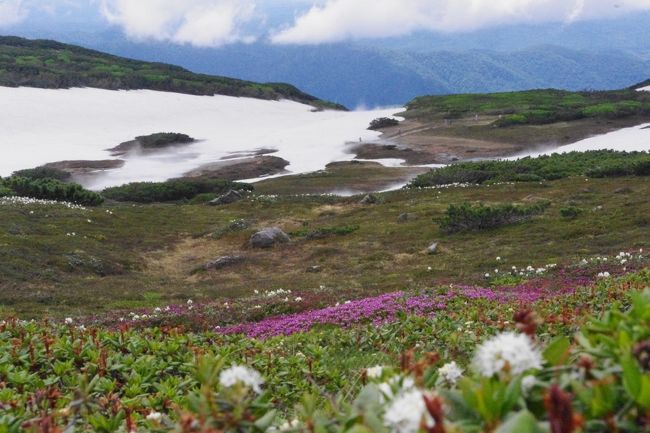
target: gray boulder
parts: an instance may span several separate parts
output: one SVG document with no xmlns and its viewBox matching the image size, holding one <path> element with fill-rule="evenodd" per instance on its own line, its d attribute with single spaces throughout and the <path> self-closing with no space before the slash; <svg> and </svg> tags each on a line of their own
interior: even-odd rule
<svg viewBox="0 0 650 433">
<path fill-rule="evenodd" d="M 205 266 L 205 270 L 216 270 L 242 263 L 246 258 L 242 256 L 223 256 L 213 261 L 209 262 Z"/>
<path fill-rule="evenodd" d="M 418 219 L 418 215 L 414 213 L 403 213 L 398 216 L 397 221 L 401 223 L 411 221 Z"/>
<path fill-rule="evenodd" d="M 437 242 L 433 242 L 427 249 L 427 253 L 430 254 L 434 254 L 438 251 L 438 247 L 439 245 Z"/>
<path fill-rule="evenodd" d="M 369 194 L 365 196 L 359 203 L 363 205 L 368 205 L 375 204 L 379 202 L 379 200 L 376 196 L 372 194 Z"/>
<path fill-rule="evenodd" d="M 207 203 L 209 204 L 207 205 L 214 206 L 229 204 L 242 200 L 243 196 L 239 191 L 234 190 L 230 190 L 226 193 Z"/>
<path fill-rule="evenodd" d="M 249 243 L 252 248 L 270 248 L 278 244 L 287 243 L 291 240 L 289 236 L 283 231 L 277 227 L 270 227 L 262 230 L 254 234 L 250 239 Z"/>
</svg>

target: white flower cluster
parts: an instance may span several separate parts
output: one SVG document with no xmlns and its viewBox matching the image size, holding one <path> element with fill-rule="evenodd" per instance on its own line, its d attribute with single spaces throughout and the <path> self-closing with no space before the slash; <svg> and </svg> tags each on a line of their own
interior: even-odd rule
<svg viewBox="0 0 650 433">
<path fill-rule="evenodd" d="M 449 385 L 454 386 L 457 382 L 462 376 L 463 370 L 459 367 L 455 361 L 446 364 L 439 368 L 438 372 L 441 378 L 443 378 Z"/>
<path fill-rule="evenodd" d="M 602 279 L 607 279 L 611 277 L 611 276 L 609 272 L 600 272 L 597 276 L 597 278 Z"/>
<path fill-rule="evenodd" d="M 0 205 L 28 205 L 49 206 L 53 206 L 55 205 L 67 207 L 67 208 L 77 210 L 88 210 L 84 207 L 73 203 L 63 201 L 59 201 L 38 199 L 26 197 L 11 196 L 0 198 Z"/>
<path fill-rule="evenodd" d="M 261 387 L 264 383 L 264 380 L 259 372 L 253 369 L 239 365 L 233 365 L 233 366 L 221 372 L 219 378 L 220 384 L 224 387 L 230 388 L 239 383 L 251 389 L 257 394 L 261 394 Z"/>
<path fill-rule="evenodd" d="M 486 341 L 478 348 L 473 361 L 473 366 L 476 371 L 482 375 L 487 377 L 491 377 L 497 374 L 505 374 L 518 375 L 530 370 L 541 369 L 542 365 L 542 354 L 527 335 L 511 332 L 507 332 L 498 335 Z"/>
<path fill-rule="evenodd" d="M 388 407 L 384 415 L 384 424 L 388 427 L 395 433 L 416 433 L 420 431 L 420 426 L 424 423 L 428 428 L 432 428 L 436 423 L 426 409 L 424 392 L 418 389 L 411 389 L 397 396 Z"/>
</svg>

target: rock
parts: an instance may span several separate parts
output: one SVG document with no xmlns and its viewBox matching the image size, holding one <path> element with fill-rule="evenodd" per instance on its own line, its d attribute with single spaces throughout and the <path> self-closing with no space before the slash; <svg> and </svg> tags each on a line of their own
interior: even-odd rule
<svg viewBox="0 0 650 433">
<path fill-rule="evenodd" d="M 368 194 L 359 202 L 360 204 L 365 205 L 375 204 L 379 202 L 379 200 L 376 196 L 372 194 Z"/>
<path fill-rule="evenodd" d="M 398 216 L 397 221 L 401 223 L 401 222 L 405 222 L 412 221 L 418 219 L 418 215 L 414 213 L 403 213 Z"/>
<path fill-rule="evenodd" d="M 238 201 L 243 198 L 242 194 L 238 191 L 234 190 L 229 190 L 227 193 L 220 196 L 215 199 L 208 202 L 207 204 L 211 206 L 230 204 Z"/>
<path fill-rule="evenodd" d="M 245 261 L 245 257 L 241 256 L 223 256 L 213 261 L 209 262 L 205 265 L 205 270 L 216 270 L 220 269 L 241 263 Z"/>
<path fill-rule="evenodd" d="M 323 269 L 319 266 L 311 266 L 307 268 L 306 272 L 309 273 L 320 273 L 322 270 Z"/>
<path fill-rule="evenodd" d="M 633 192 L 631 188 L 627 187 L 621 187 L 623 188 L 619 188 L 614 191 L 615 194 L 628 194 Z"/>
<path fill-rule="evenodd" d="M 437 253 L 439 244 L 437 242 L 433 242 L 427 249 L 427 253 L 429 254 L 433 254 Z"/>
<path fill-rule="evenodd" d="M 286 243 L 290 242 L 290 237 L 283 231 L 277 227 L 270 227 L 262 230 L 254 234 L 250 239 L 249 243 L 252 248 L 270 248 L 278 244 L 282 243 Z"/>
</svg>

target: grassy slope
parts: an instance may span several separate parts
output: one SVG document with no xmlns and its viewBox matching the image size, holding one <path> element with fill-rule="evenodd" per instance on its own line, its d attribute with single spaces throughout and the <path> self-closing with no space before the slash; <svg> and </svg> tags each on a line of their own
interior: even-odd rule
<svg viewBox="0 0 650 433">
<path fill-rule="evenodd" d="M 588 180 L 572 178 L 553 182 L 435 190 L 398 191 L 381 195 L 382 203 L 368 207 L 357 204 L 359 198 L 346 199 L 323 197 L 257 197 L 232 205 L 217 208 L 198 205 L 108 205 L 88 211 L 34 207 L 0 207 L 0 302 L 6 311 L 28 316 L 48 312 L 55 315 L 87 313 L 121 307 L 150 306 L 189 298 L 204 299 L 248 295 L 254 290 L 282 288 L 308 292 L 323 285 L 330 291 L 350 298 L 405 288 L 428 287 L 434 282 L 466 282 L 494 269 L 496 256 L 508 257 L 510 265 L 524 266 L 566 261 L 583 255 L 611 253 L 628 248 L 649 247 L 650 231 L 650 181 L 646 178 Z M 443 235 L 432 219 L 441 217 L 449 204 L 472 200 L 490 203 L 509 201 L 524 203 L 539 197 L 553 201 L 547 213 L 527 223 L 479 233 Z M 314 240 L 296 237 L 292 245 L 268 251 L 250 251 L 245 245 L 254 228 L 277 225 L 290 232 L 316 228 L 360 225 L 359 230 L 347 235 Z M 244 254 L 250 258 L 246 263 L 219 271 L 193 272 L 208 261 L 225 254 Z M 218 239 L 210 235 L 238 217 L 253 221 L 252 229 L 226 234 Z M 586 210 L 576 220 L 561 218 L 560 208 L 571 204 Z M 419 220 L 399 224 L 396 217 L 403 212 L 417 212 Z M 440 254 L 430 257 L 423 252 L 432 241 L 441 241 Z M 306 273 L 307 267 L 321 265 L 322 273 Z M 632 192 L 614 194 L 621 187 L 629 187 Z M 74 231 L 78 236 L 65 236 Z"/>
<path fill-rule="evenodd" d="M 123 89 L 145 89 L 201 95 L 211 95 L 215 94 L 272 100 L 287 99 L 312 105 L 319 108 L 346 109 L 342 106 L 318 99 L 301 91 L 293 86 L 281 83 L 269 83 L 263 84 L 223 77 L 196 74 L 177 66 L 131 60 L 72 45 L 46 40 L 30 40 L 14 37 L 0 37 L 0 86 L 20 86 L 48 88 L 92 87 L 112 90 Z"/>
<path fill-rule="evenodd" d="M 439 96 L 424 96 L 416 98 L 407 105 L 407 111 L 399 115 L 419 126 L 428 126 L 429 139 L 436 136 L 474 139 L 492 142 L 522 145 L 563 144 L 574 142 L 586 137 L 645 122 L 650 119 L 650 92 L 638 92 L 631 88 L 617 91 L 583 92 L 571 92 L 550 89 L 488 94 L 470 94 Z M 444 119 L 452 119 L 445 125 Z"/>
</svg>

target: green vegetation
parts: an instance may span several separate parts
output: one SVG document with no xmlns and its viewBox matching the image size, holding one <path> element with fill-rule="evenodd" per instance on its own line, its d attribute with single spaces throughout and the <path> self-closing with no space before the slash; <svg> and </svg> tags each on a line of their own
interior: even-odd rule
<svg viewBox="0 0 650 433">
<path fill-rule="evenodd" d="M 343 236 L 351 234 L 360 229 L 360 225 L 350 225 L 346 226 L 324 227 L 313 229 L 309 229 L 309 228 L 289 233 L 293 237 L 304 237 L 308 239 L 320 239 L 325 238 L 331 236 Z"/>
<path fill-rule="evenodd" d="M 158 148 L 167 146 L 171 144 L 176 144 L 191 143 L 195 141 L 193 138 L 185 134 L 177 133 L 156 133 L 149 135 L 136 137 L 136 140 L 145 148 Z"/>
<path fill-rule="evenodd" d="M 253 186 L 246 184 L 233 182 L 217 179 L 195 178 L 181 178 L 169 180 L 164 182 L 142 182 L 130 183 L 122 186 L 107 188 L 101 194 L 108 199 L 125 202 L 148 203 L 177 201 L 182 200 L 190 200 L 201 194 L 211 193 L 216 194 L 224 193 L 232 189 L 242 191 L 253 191 Z"/>
<path fill-rule="evenodd" d="M 378 130 L 399 125 L 399 121 L 395 119 L 391 118 L 382 117 L 382 118 L 375 119 L 370 123 L 369 130 Z"/>
<path fill-rule="evenodd" d="M 42 321 L 31 323 L 10 319 L 0 324 L 0 378 L 8 385 L 0 390 L 0 428 L 9 433 L 68 427 L 80 432 L 142 431 L 147 432 L 183 431 L 184 426 L 193 426 L 191 431 L 266 432 L 292 421 L 294 431 L 305 431 L 311 425 L 316 431 L 389 433 L 397 419 L 403 419 L 409 433 L 424 432 L 418 428 L 420 419 L 434 417 L 437 427 L 450 431 L 515 433 L 560 431 L 573 432 L 579 423 L 585 433 L 615 430 L 626 433 L 645 431 L 649 421 L 642 415 L 650 408 L 648 358 L 650 303 L 650 275 L 647 270 L 577 289 L 572 293 L 527 303 L 524 311 L 517 302 L 502 302 L 468 296 L 449 297 L 444 313 L 430 316 L 404 315 L 397 321 L 378 325 L 369 322 L 343 328 L 329 326 L 286 337 L 257 340 L 212 331 L 188 332 L 172 327 L 139 328 L 125 323 L 115 329 L 97 327 L 77 318 L 57 323 Z M 478 355 L 483 346 L 504 354 L 506 363 L 497 356 Z M 418 294 L 414 299 L 428 298 L 448 290 L 442 287 Z M 404 400 L 400 398 L 413 391 L 420 400 Z M 563 430 L 548 430 L 549 421 Z M 425 395 L 430 403 L 419 405 Z M 535 337 L 535 348 L 528 342 Z"/>
<path fill-rule="evenodd" d="M 37 178 L 33 179 L 13 176 L 5 179 L 0 179 L 0 186 L 4 192 L 0 191 L 0 196 L 7 196 L 12 195 L 37 199 L 61 201 L 73 203 L 86 206 L 96 206 L 101 204 L 104 200 L 101 195 L 85 189 L 80 185 L 72 183 L 67 183 L 51 178 Z"/>
<path fill-rule="evenodd" d="M 447 210 L 445 216 L 440 222 L 441 229 L 448 234 L 476 230 L 485 230 L 525 221 L 529 219 L 533 216 L 541 214 L 549 207 L 550 203 L 546 202 L 541 202 L 535 204 L 524 206 L 518 206 L 511 204 L 504 204 L 492 206 L 485 206 L 484 204 L 472 205 L 468 203 L 464 203 L 460 205 L 450 205 Z"/>
<path fill-rule="evenodd" d="M 454 119 L 473 116 L 497 116 L 492 126 L 503 127 L 521 125 L 542 125 L 559 122 L 573 121 L 586 118 L 601 118 L 614 119 L 641 115 L 646 116 L 650 115 L 650 94 L 629 89 L 614 91 L 586 92 L 571 92 L 551 89 L 488 94 L 470 94 L 439 96 L 427 96 L 419 97 L 410 102 L 404 115 L 408 119 Z"/>
<path fill-rule="evenodd" d="M 495 256 L 508 257 L 510 264 L 520 267 L 580 259 L 584 256 L 616 253 L 633 248 L 649 248 L 650 183 L 647 178 L 625 177 L 586 180 L 573 178 L 554 181 L 481 186 L 402 190 L 381 194 L 381 202 L 372 206 L 359 205 L 360 197 L 249 194 L 240 202 L 218 207 L 180 203 L 137 205 L 111 202 L 84 211 L 55 206 L 29 205 L 0 205 L 0 302 L 6 313 L 15 312 L 25 318 L 88 314 L 119 308 L 149 307 L 191 299 L 230 302 L 248 296 L 255 290 L 290 289 L 304 297 L 311 295 L 317 299 L 316 306 L 407 288 L 418 289 L 429 287 L 434 280 L 465 285 L 498 266 Z M 552 202 L 548 211 L 526 222 L 490 230 L 445 234 L 438 225 L 451 204 L 468 203 L 529 205 L 533 199 Z M 308 229 L 359 226 L 358 230 L 343 236 L 330 236 L 303 242 L 297 237 L 294 243 L 267 252 L 248 249 L 250 236 L 263 227 L 279 226 L 287 233 Z M 195 273 L 196 269 L 217 258 L 228 255 L 248 258 L 242 264 L 215 272 Z M 560 215 L 561 208 L 570 206 L 586 209 L 579 219 L 567 220 Z M 74 253 L 83 258 L 84 266 L 72 267 L 69 260 Z M 426 252 L 431 242 L 439 242 L 439 254 L 429 256 Z M 397 217 L 406 212 L 419 216 L 404 223 Z M 315 265 L 321 269 L 317 275 L 306 271 Z M 231 225 L 234 219 L 246 221 Z"/>
<path fill-rule="evenodd" d="M 529 157 L 513 161 L 501 160 L 460 163 L 434 170 L 419 176 L 408 185 L 412 188 L 417 188 L 460 183 L 482 184 L 488 182 L 521 182 L 551 180 L 564 178 L 572 176 L 587 176 L 596 178 L 628 176 L 650 176 L 650 155 L 646 152 L 620 152 L 603 150 L 605 151 L 576 152 L 531 158 Z"/>
<path fill-rule="evenodd" d="M 0 37 L 0 86 L 24 86 L 46 88 L 92 87 L 111 90 L 124 89 L 146 89 L 200 95 L 223 95 L 264 99 L 271 100 L 288 99 L 326 109 L 346 109 L 340 105 L 321 100 L 305 93 L 291 85 L 280 83 L 272 83 L 262 84 L 228 78 L 197 74 L 176 66 L 131 60 L 79 47 L 46 40 L 30 40 L 14 37 Z"/>
<path fill-rule="evenodd" d="M 67 181 L 71 179 L 71 174 L 65 171 L 55 168 L 44 166 L 31 169 L 26 169 L 14 172 L 12 176 L 26 178 L 34 180 L 39 179 L 53 179 L 61 181 Z"/>
</svg>

